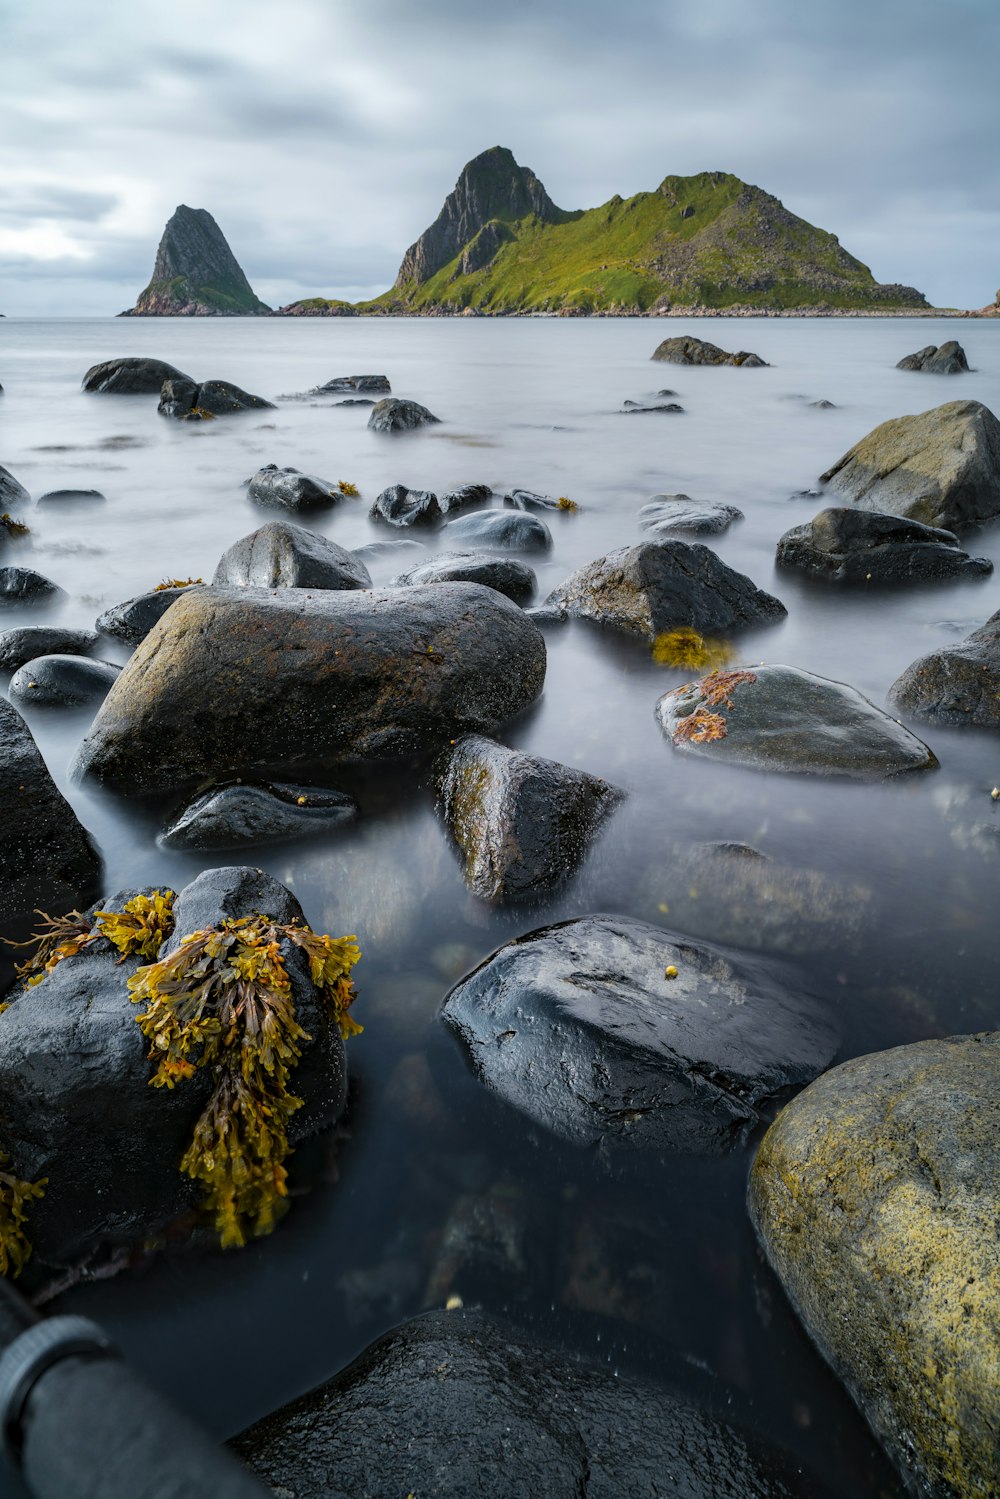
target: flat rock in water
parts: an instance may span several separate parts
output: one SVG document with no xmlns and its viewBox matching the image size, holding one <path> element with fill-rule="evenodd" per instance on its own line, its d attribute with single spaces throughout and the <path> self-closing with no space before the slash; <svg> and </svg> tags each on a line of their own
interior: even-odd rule
<svg viewBox="0 0 1000 1499">
<path fill-rule="evenodd" d="M 142 394 L 159 394 L 165 381 L 174 380 L 191 382 L 189 377 L 165 361 L 149 358 L 126 357 L 103 362 L 90 368 L 83 377 L 82 389 L 89 393 Z"/>
<path fill-rule="evenodd" d="M 660 412 L 660 413 L 673 414 L 683 413 L 684 409 L 679 403 L 658 401 L 637 401 L 626 399 L 623 403 L 623 414 L 644 414 Z"/>
<path fill-rule="evenodd" d="M 590 619 L 596 623 L 645 638 L 652 643 L 661 633 L 689 627 L 704 635 L 727 634 L 738 629 L 771 623 L 788 613 L 781 601 L 757 588 L 749 578 L 726 565 L 706 545 L 675 540 L 658 540 L 620 549 L 587 565 L 561 584 L 546 600 L 545 608 L 552 613 Z"/>
<path fill-rule="evenodd" d="M 713 344 L 691 336 L 673 336 L 662 341 L 650 358 L 654 360 L 682 365 L 694 365 L 754 367 L 767 367 L 765 362 L 758 355 L 744 351 L 730 353 Z"/>
<path fill-rule="evenodd" d="M 252 475 L 247 485 L 249 499 L 262 506 L 295 511 L 328 508 L 340 502 L 343 496 L 336 486 L 325 480 L 303 473 L 292 467 L 279 467 L 273 463 L 264 466 Z"/>
<path fill-rule="evenodd" d="M 469 483 L 452 489 L 442 494 L 438 499 L 442 514 L 448 514 L 475 507 L 489 504 L 493 496 L 493 491 L 489 485 L 480 483 Z"/>
<path fill-rule="evenodd" d="M 660 698 L 655 711 L 663 732 L 675 747 L 688 753 L 763 770 L 875 780 L 938 767 L 937 759 L 928 747 L 854 688 L 787 665 L 766 665 L 750 671 L 715 672 L 698 682 L 669 691 Z"/>
<path fill-rule="evenodd" d="M 228 381 L 211 380 L 198 384 L 186 378 L 163 381 L 158 410 L 162 415 L 178 419 L 201 419 L 220 416 L 253 409 L 275 409 L 273 403 L 250 393 Z"/>
<path fill-rule="evenodd" d="M 657 495 L 639 509 L 638 516 L 639 529 L 657 535 L 684 533 L 700 535 L 723 533 L 735 521 L 744 519 L 744 513 L 733 505 L 717 502 L 698 502 L 683 494 Z"/>
<path fill-rule="evenodd" d="M 437 523 L 442 516 L 436 493 L 411 489 L 399 483 L 387 488 L 378 495 L 371 508 L 370 519 L 385 522 L 397 527 L 408 527 L 414 525 L 428 525 Z"/>
<path fill-rule="evenodd" d="M 920 414 L 892 419 L 875 428 L 821 476 L 821 480 L 859 509 L 902 516 L 951 531 L 961 531 L 1000 515 L 1000 420 L 978 400 L 949 402 Z"/>
<path fill-rule="evenodd" d="M 970 724 L 992 729 L 1000 728 L 1000 615 L 999 611 L 956 646 L 943 648 L 915 661 L 893 684 L 888 695 L 891 706 L 897 711 L 927 722 L 955 726 Z"/>
<path fill-rule="evenodd" d="M 475 582 L 494 589 L 521 605 L 528 603 L 534 595 L 537 581 L 533 570 L 520 560 L 490 554 L 454 552 L 441 554 L 417 563 L 393 579 L 390 586 L 406 587 L 430 583 L 453 582 Z"/>
<path fill-rule="evenodd" d="M 95 622 L 95 628 L 102 633 L 122 640 L 132 647 L 138 646 L 164 614 L 180 597 L 193 589 L 198 589 L 200 585 L 187 585 L 180 587 L 158 588 L 113 606 L 100 615 Z"/>
<path fill-rule="evenodd" d="M 188 805 L 160 835 L 157 841 L 166 848 L 225 850 L 248 845 L 299 839 L 331 831 L 355 819 L 359 810 L 353 798 L 343 793 L 323 788 L 278 783 L 266 785 L 232 785 L 205 792 Z"/>
<path fill-rule="evenodd" d="M 445 524 L 445 538 L 449 546 L 484 548 L 491 550 L 542 553 L 550 551 L 553 543 L 552 535 L 545 523 L 535 516 L 520 512 L 490 510 L 459 517 Z"/>
<path fill-rule="evenodd" d="M 355 375 L 351 376 L 336 377 L 322 385 L 313 388 L 308 394 L 312 395 L 328 394 L 377 393 L 389 394 L 391 388 L 388 377 L 381 375 Z"/>
<path fill-rule="evenodd" d="M 377 402 L 372 411 L 367 425 L 369 429 L 378 432 L 394 432 L 414 429 L 427 424 L 437 424 L 440 420 L 425 407 L 413 401 L 388 397 Z"/>
<path fill-rule="evenodd" d="M 370 1499 L 407 1494 L 452 1499 L 494 1494 L 510 1499 L 645 1499 L 669 1493 L 680 1499 L 812 1499 L 820 1492 L 810 1478 L 725 1418 L 695 1404 L 688 1395 L 581 1360 L 477 1311 L 433 1311 L 411 1320 L 377 1340 L 334 1379 L 254 1425 L 232 1442 L 237 1455 L 276 1494 L 315 1499 L 344 1495 Z"/>
<path fill-rule="evenodd" d="M 444 752 L 435 768 L 440 813 L 462 855 L 466 882 L 474 893 L 487 900 L 501 902 L 545 899 L 577 869 L 602 821 L 624 799 L 624 793 L 602 779 L 551 760 L 510 749 L 484 737 L 471 734 Z"/>
<path fill-rule="evenodd" d="M 810 1081 L 831 1062 L 838 1044 L 836 1027 L 823 1008 L 804 991 L 802 975 L 785 972 L 776 964 L 678 936 L 645 922 L 613 915 L 593 915 L 543 928 L 507 943 L 458 984 L 443 1002 L 442 1018 L 459 1039 L 479 1080 L 535 1123 L 579 1145 L 705 1154 L 725 1151 L 741 1143 L 784 1089 Z"/>
<path fill-rule="evenodd" d="M 911 371 L 917 371 L 940 374 L 954 374 L 968 371 L 969 367 L 964 349 L 956 340 L 950 340 L 939 346 L 927 346 L 913 354 L 905 357 L 898 362 L 896 368 Z"/>
<path fill-rule="evenodd" d="M 955 534 L 895 515 L 847 508 L 826 508 L 810 522 L 790 529 L 778 540 L 776 563 L 821 581 L 854 584 L 906 583 L 989 575 L 994 567 L 988 559 L 971 557 L 959 547 Z"/>
<path fill-rule="evenodd" d="M 926 1041 L 852 1059 L 831 1071 L 790 1103 L 765 1135 L 752 1170 L 749 1211 L 768 1258 L 811 1338 L 849 1391 L 914 1493 L 941 1496 L 988 1496 L 1000 1489 L 996 1418 L 1000 1403 L 1000 1238 L 1000 1193 L 996 1168 L 1000 1032 Z"/>
<path fill-rule="evenodd" d="M 192 589 L 175 604 L 135 652 L 99 711 L 76 766 L 126 793 L 179 789 L 201 781 L 254 780 L 303 767 L 427 754 L 464 732 L 489 732 L 538 697 L 545 675 L 545 644 L 540 632 L 517 606 L 493 590 L 473 584 L 440 584 L 420 588 L 308 592 L 301 589 Z"/>
<path fill-rule="evenodd" d="M 64 594 L 64 590 L 47 578 L 32 570 L 13 566 L 0 567 L 0 604 L 39 604 L 51 602 L 56 597 Z"/>
<path fill-rule="evenodd" d="M 72 654 L 47 654 L 28 661 L 13 674 L 9 686 L 10 694 L 26 703 L 41 706 L 73 706 L 95 702 L 105 696 L 122 668 L 117 665 Z"/>
<path fill-rule="evenodd" d="M 30 492 L 4 467 L 0 465 L 0 511 L 7 512 L 13 507 L 20 507 L 29 504 L 31 499 Z"/>
<path fill-rule="evenodd" d="M 81 503 L 106 502 L 106 496 L 98 490 L 69 488 L 50 491 L 39 496 L 36 504 L 57 503 Z"/>
<path fill-rule="evenodd" d="M 4 836 L 0 840 L 0 917 L 6 925 L 15 916 L 37 907 L 65 910 L 91 894 L 101 873 L 101 860 L 93 841 L 55 785 L 30 731 L 14 705 L 0 698 L 0 809 Z"/>
<path fill-rule="evenodd" d="M 214 586 L 249 586 L 271 588 L 359 589 L 371 587 L 371 579 L 367 569 L 356 555 L 321 535 L 288 522 L 278 521 L 269 523 L 233 544 L 221 557 L 212 580 Z"/>
<path fill-rule="evenodd" d="M 99 638 L 96 631 L 83 629 L 61 628 L 57 626 L 24 626 L 0 633 L 0 671 L 14 672 L 26 663 L 38 657 L 52 654 L 88 656 Z"/>
</svg>

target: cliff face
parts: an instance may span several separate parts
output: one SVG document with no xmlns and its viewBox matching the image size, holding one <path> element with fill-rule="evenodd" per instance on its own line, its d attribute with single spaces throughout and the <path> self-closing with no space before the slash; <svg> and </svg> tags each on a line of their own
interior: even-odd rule
<svg viewBox="0 0 1000 1499">
<path fill-rule="evenodd" d="M 268 313 L 270 309 L 256 297 L 214 218 L 207 211 L 180 205 L 168 221 L 158 248 L 151 281 L 139 297 L 136 305 L 122 316 L 159 316 L 255 315 Z"/>
</svg>

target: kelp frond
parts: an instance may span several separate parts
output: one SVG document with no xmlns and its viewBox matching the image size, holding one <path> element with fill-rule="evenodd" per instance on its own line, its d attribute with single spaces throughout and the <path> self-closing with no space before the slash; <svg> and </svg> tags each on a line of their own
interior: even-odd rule
<svg viewBox="0 0 1000 1499">
<path fill-rule="evenodd" d="M 296 1020 L 290 980 L 280 946 L 285 939 L 306 953 L 313 982 L 345 1037 L 362 1029 L 347 1014 L 355 994 L 349 972 L 361 955 L 355 937 L 334 939 L 295 925 L 275 923 L 263 915 L 230 920 L 187 936 L 172 954 L 137 971 L 128 981 L 132 1001 L 147 1007 L 136 1019 L 150 1045 L 149 1058 L 157 1064 L 150 1085 L 172 1088 L 205 1067 L 213 1073 L 214 1089 L 195 1126 L 180 1169 L 201 1185 L 223 1247 L 241 1246 L 248 1236 L 270 1233 L 282 1211 L 287 1191 L 288 1123 L 303 1102 L 290 1091 L 290 1078 L 301 1057 L 301 1044 L 311 1039 Z"/>
<path fill-rule="evenodd" d="M 722 667 L 731 659 L 732 649 L 726 642 L 707 639 L 692 628 L 680 627 L 671 631 L 658 634 L 653 642 L 652 658 L 655 663 L 687 670 Z"/>
<path fill-rule="evenodd" d="M 186 579 L 180 579 L 176 578 L 163 580 L 154 588 L 153 592 L 164 591 L 169 589 L 186 588 L 198 584 L 204 584 L 204 579 L 200 577 L 189 577 Z"/>
<path fill-rule="evenodd" d="M 26 942 L 8 944 L 17 948 L 34 947 L 35 951 L 15 968 L 26 988 L 36 985 L 63 960 L 78 954 L 102 937 L 106 937 L 118 950 L 123 960 L 133 954 L 152 959 L 173 929 L 173 890 L 156 891 L 149 897 L 139 894 L 125 903 L 122 912 L 96 911 L 92 917 L 74 910 L 61 917 L 52 917 L 40 910 L 35 912 L 41 919 L 41 926 Z"/>
<path fill-rule="evenodd" d="M 567 512 L 578 512 L 580 508 L 579 504 L 567 496 L 560 496 L 557 500 L 557 507 L 561 510 Z"/>
<path fill-rule="evenodd" d="M 20 943 L 4 939 L 7 945 L 17 948 L 34 947 L 35 951 L 16 966 L 16 972 L 26 988 L 36 985 L 63 959 L 77 954 L 96 938 L 97 934 L 89 917 L 75 909 L 60 917 L 53 917 L 40 910 L 34 912 L 40 919 L 40 926 L 32 936 Z"/>
<path fill-rule="evenodd" d="M 10 536 L 22 536 L 28 534 L 30 529 L 28 525 L 12 517 L 9 512 L 3 512 L 0 516 L 0 524 Z"/>
<path fill-rule="evenodd" d="M 0 1149 L 0 1277 L 18 1276 L 31 1256 L 32 1247 L 26 1233 L 26 1223 L 30 1202 L 44 1196 L 47 1177 L 32 1183 L 21 1180 L 5 1169 L 9 1160 L 8 1156 Z"/>
<path fill-rule="evenodd" d="M 340 480 L 338 483 L 337 488 L 340 494 L 346 497 L 357 497 L 360 491 L 356 485 L 348 481 Z"/>
</svg>

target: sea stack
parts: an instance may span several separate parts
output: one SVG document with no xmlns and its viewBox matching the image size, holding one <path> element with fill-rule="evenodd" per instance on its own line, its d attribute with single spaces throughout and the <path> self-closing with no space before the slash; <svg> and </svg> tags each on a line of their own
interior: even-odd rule
<svg viewBox="0 0 1000 1499">
<path fill-rule="evenodd" d="M 266 314 L 271 310 L 257 298 L 215 220 L 207 210 L 180 205 L 168 221 L 159 245 L 151 280 L 132 309 L 123 312 L 121 316 L 241 316 Z"/>
</svg>

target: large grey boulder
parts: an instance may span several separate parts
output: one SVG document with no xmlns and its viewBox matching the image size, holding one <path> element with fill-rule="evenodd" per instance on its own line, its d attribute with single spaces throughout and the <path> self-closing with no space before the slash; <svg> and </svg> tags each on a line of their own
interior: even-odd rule
<svg viewBox="0 0 1000 1499">
<path fill-rule="evenodd" d="M 391 586 L 406 587 L 428 583 L 447 582 L 474 582 L 494 589 L 521 605 L 528 604 L 534 595 L 537 580 L 531 568 L 517 559 L 484 553 L 447 552 L 417 563 L 392 580 Z"/>
<path fill-rule="evenodd" d="M 432 525 L 439 521 L 442 514 L 436 493 L 411 489 L 401 484 L 394 484 L 378 494 L 371 508 L 370 519 L 384 522 L 400 528 L 416 525 Z"/>
<path fill-rule="evenodd" d="M 857 508 L 906 517 L 934 527 L 959 532 L 1000 515 L 1000 422 L 986 406 L 976 400 L 949 402 L 919 414 L 892 419 L 873 429 L 821 476 L 821 480 Z"/>
<path fill-rule="evenodd" d="M 927 346 L 913 354 L 906 356 L 898 362 L 896 368 L 904 370 L 941 374 L 954 374 L 968 371 L 969 367 L 964 349 L 956 340 L 950 340 L 939 346 Z"/>
<path fill-rule="evenodd" d="M 41 656 L 53 654 L 88 656 L 99 638 L 97 631 L 65 627 L 40 625 L 36 626 L 24 626 L 0 632 L 0 671 L 14 672 L 27 662 Z"/>
<path fill-rule="evenodd" d="M 340 502 L 342 495 L 338 488 L 327 481 L 301 472 L 293 467 L 280 467 L 269 463 L 254 473 L 247 484 L 248 497 L 260 506 L 295 511 L 328 508 Z"/>
<path fill-rule="evenodd" d="M 299 767 L 424 754 L 464 732 L 489 732 L 538 697 L 545 675 L 545 646 L 541 634 L 519 608 L 493 590 L 470 584 L 444 584 L 406 589 L 324 591 L 196 588 L 177 601 L 136 651 L 103 704 L 81 749 L 77 766 L 125 793 L 182 788 L 199 781 L 252 780 Z"/>
<path fill-rule="evenodd" d="M 250 393 L 230 382 L 221 380 L 210 380 L 198 384 L 186 377 L 165 379 L 162 385 L 158 410 L 160 414 L 177 419 L 202 419 L 206 416 L 216 417 L 254 409 L 275 409 L 273 403 Z"/>
<path fill-rule="evenodd" d="M 83 378 L 82 389 L 89 393 L 142 394 L 159 394 L 166 380 L 190 381 L 190 377 L 165 361 L 142 357 L 123 357 L 98 364 L 88 369 Z"/>
<path fill-rule="evenodd" d="M 102 613 L 94 623 L 99 632 L 122 640 L 132 647 L 138 646 L 167 610 L 182 596 L 201 585 L 194 584 L 172 587 L 161 587 L 115 605 Z"/>
<path fill-rule="evenodd" d="M 657 535 L 684 533 L 699 535 L 719 534 L 727 530 L 733 522 L 744 518 L 742 511 L 730 504 L 708 501 L 698 502 L 683 494 L 656 495 L 638 511 L 638 525 L 641 530 Z"/>
<path fill-rule="evenodd" d="M 30 493 L 24 485 L 20 483 L 10 471 L 0 465 L 0 511 L 7 512 L 12 508 L 24 506 L 30 503 Z"/>
<path fill-rule="evenodd" d="M 356 818 L 359 809 L 353 798 L 336 790 L 295 784 L 248 785 L 244 783 L 210 789 L 197 797 L 176 816 L 158 837 L 158 843 L 167 848 L 225 850 L 278 841 L 290 841 L 333 831 Z"/>
<path fill-rule="evenodd" d="M 8 690 L 15 699 L 36 706 L 75 706 L 96 702 L 105 696 L 122 668 L 118 665 L 73 654 L 48 654 L 28 661 L 15 672 L 11 679 Z"/>
<path fill-rule="evenodd" d="M 367 425 L 370 430 L 385 433 L 412 430 L 424 425 L 439 423 L 439 419 L 425 407 L 414 401 L 387 397 L 377 402 L 372 410 Z"/>
<path fill-rule="evenodd" d="M 233 544 L 221 557 L 212 580 L 214 586 L 281 588 L 356 589 L 371 587 L 371 577 L 363 562 L 353 554 L 322 535 L 288 522 L 277 521 L 269 523 Z"/>
<path fill-rule="evenodd" d="M 765 362 L 758 355 L 744 351 L 730 353 L 713 344 L 691 336 L 674 336 L 663 340 L 651 356 L 652 360 L 690 366 L 695 365 L 753 367 L 767 367 Z"/>
<path fill-rule="evenodd" d="M 997 1414 L 1000 1404 L 1000 1239 L 997 1234 L 1000 1206 L 996 1159 L 1000 1032 L 927 1041 L 853 1059 L 830 1071 L 787 1105 L 766 1135 L 753 1165 L 749 1210 L 767 1256 L 813 1341 L 846 1386 L 899 1469 L 909 1493 L 957 1499 L 1000 1492 Z"/>
<path fill-rule="evenodd" d="M 757 588 L 749 578 L 726 565 L 705 545 L 677 540 L 649 541 L 615 551 L 583 567 L 552 592 L 543 607 L 552 614 L 582 618 L 653 641 L 659 635 L 682 627 L 713 635 L 772 622 L 785 616 L 785 606 L 776 598 Z"/>
<path fill-rule="evenodd" d="M 937 758 L 927 746 L 854 688 L 787 665 L 762 665 L 751 671 L 715 672 L 700 681 L 671 690 L 660 698 L 655 711 L 662 730 L 675 748 L 684 752 L 758 769 L 803 774 L 822 774 L 859 779 L 880 779 L 937 767 Z"/>
<path fill-rule="evenodd" d="M 1000 615 L 999 611 L 956 646 L 944 647 L 912 663 L 892 685 L 888 696 L 891 706 L 898 712 L 932 723 L 955 726 L 970 724 L 992 729 L 1000 728 Z"/>
<path fill-rule="evenodd" d="M 546 524 L 536 516 L 515 510 L 486 510 L 459 517 L 446 522 L 444 529 L 446 542 L 449 546 L 483 548 L 490 550 L 542 553 L 550 551 L 553 544 L 552 535 Z"/>
<path fill-rule="evenodd" d="M 818 1499 L 814 1481 L 734 1424 L 732 1414 L 718 1415 L 692 1401 L 689 1373 L 682 1392 L 579 1359 L 478 1311 L 431 1312 L 409 1321 L 380 1338 L 332 1380 L 247 1429 L 232 1443 L 238 1455 L 275 1494 L 304 1499 L 381 1499 L 408 1494 L 449 1499 L 495 1494 L 511 1499 L 645 1499 L 668 1494 L 685 1499 Z"/>
<path fill-rule="evenodd" d="M 101 873 L 101 860 L 93 841 L 55 785 L 27 725 L 12 704 L 0 698 L 0 807 L 3 835 L 0 839 L 0 916 L 6 926 L 15 915 L 32 911 L 35 907 L 65 909 L 91 894 Z"/>
<path fill-rule="evenodd" d="M 777 564 L 824 582 L 855 584 L 892 584 L 990 575 L 994 566 L 988 559 L 972 557 L 961 549 L 955 534 L 894 515 L 844 508 L 827 508 L 810 522 L 790 529 L 779 540 L 776 551 Z"/>
<path fill-rule="evenodd" d="M 463 858 L 465 880 L 474 893 L 487 900 L 500 902 L 544 899 L 570 876 L 581 863 L 600 824 L 623 799 L 624 793 L 604 780 L 558 762 L 510 749 L 480 735 L 465 736 L 442 754 L 435 769 L 440 812 Z"/>
</svg>

